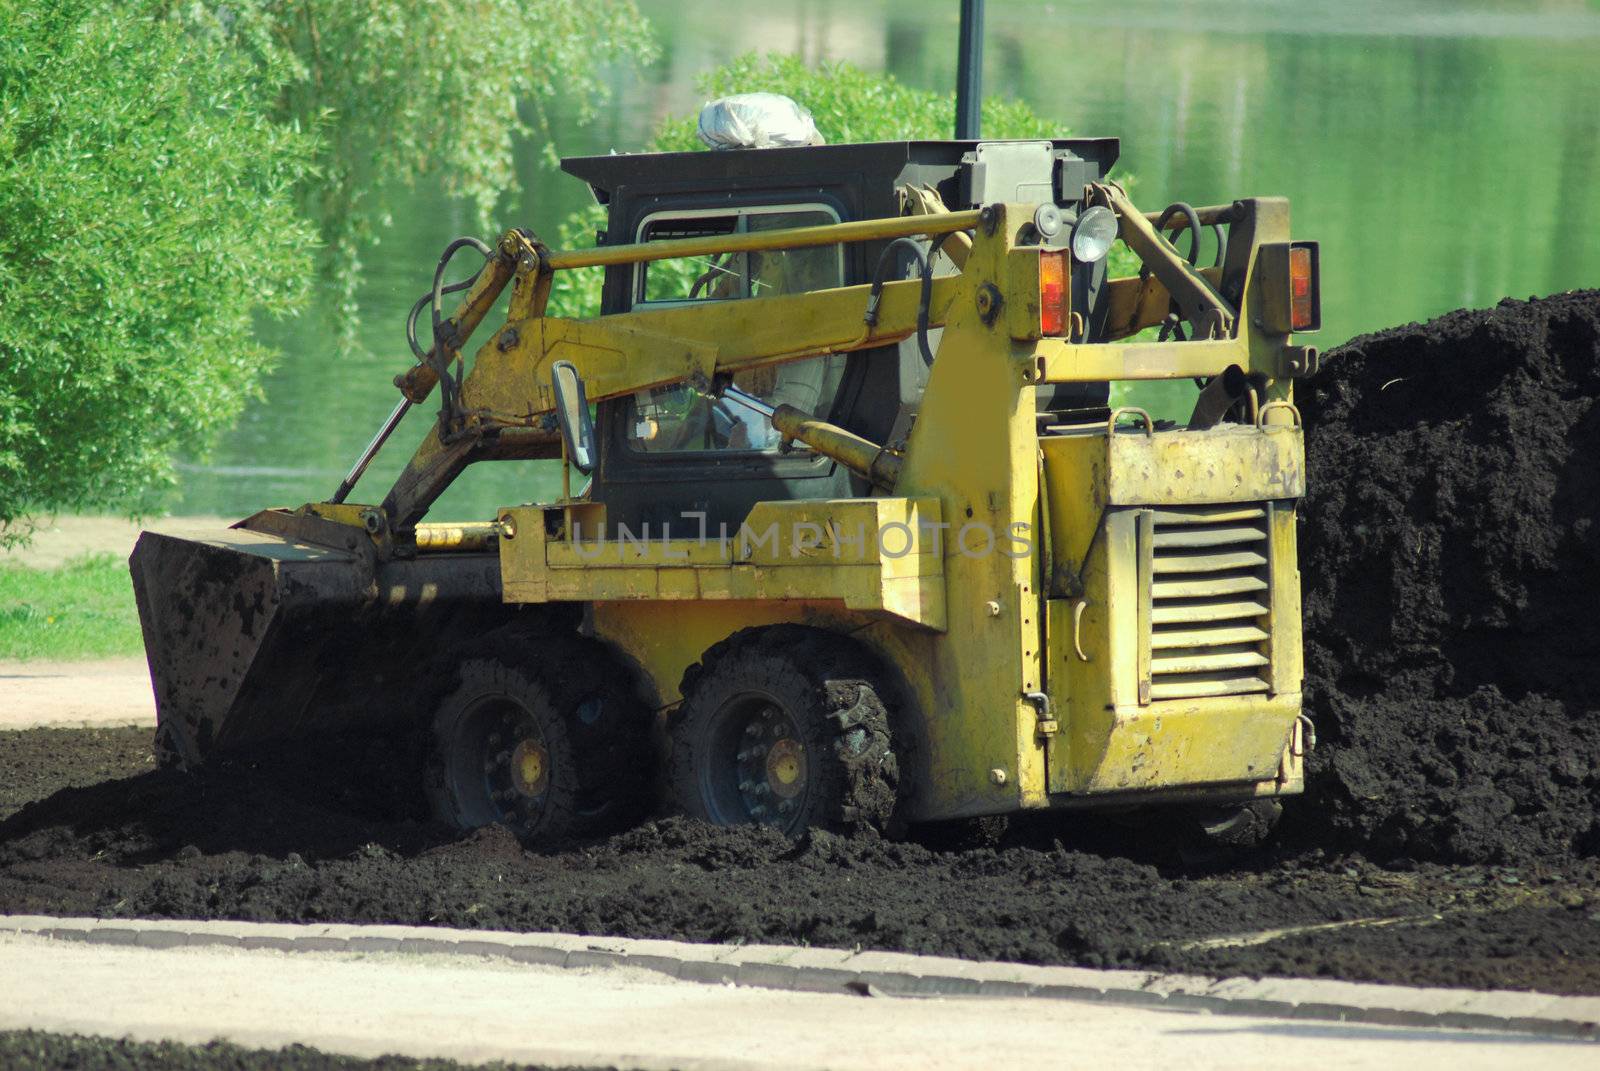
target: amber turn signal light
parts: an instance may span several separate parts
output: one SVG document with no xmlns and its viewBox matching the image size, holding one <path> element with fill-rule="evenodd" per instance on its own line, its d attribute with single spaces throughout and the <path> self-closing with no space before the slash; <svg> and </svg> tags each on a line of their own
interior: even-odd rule
<svg viewBox="0 0 1600 1071">
<path fill-rule="evenodd" d="M 1321 325 L 1319 247 L 1315 241 L 1295 241 L 1284 243 L 1267 243 L 1260 246 L 1255 276 L 1258 281 L 1253 298 L 1252 321 L 1266 334 L 1273 335 L 1317 331 Z"/>
<path fill-rule="evenodd" d="M 1289 253 L 1289 266 L 1291 329 L 1295 331 L 1315 330 L 1320 325 L 1317 305 L 1315 247 L 1297 243 L 1291 245 Z"/>
<path fill-rule="evenodd" d="M 1070 254 L 1068 250 L 1041 250 L 1039 264 L 1040 330 L 1042 336 L 1061 336 L 1066 334 L 1069 322 L 1070 300 Z"/>
</svg>

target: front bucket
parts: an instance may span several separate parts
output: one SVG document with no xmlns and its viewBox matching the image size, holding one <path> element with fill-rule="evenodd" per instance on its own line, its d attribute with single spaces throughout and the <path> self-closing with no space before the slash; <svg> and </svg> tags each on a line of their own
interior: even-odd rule
<svg viewBox="0 0 1600 1071">
<path fill-rule="evenodd" d="M 157 752 L 184 765 L 197 765 L 213 753 L 276 738 L 335 731 L 398 720 L 416 714 L 431 692 L 427 676 L 439 650 L 513 618 L 518 610 L 501 603 L 498 558 L 493 554 L 442 554 L 377 564 L 371 554 L 296 541 L 272 534 L 235 528 L 179 535 L 142 533 L 129 560 L 158 711 Z"/>
</svg>

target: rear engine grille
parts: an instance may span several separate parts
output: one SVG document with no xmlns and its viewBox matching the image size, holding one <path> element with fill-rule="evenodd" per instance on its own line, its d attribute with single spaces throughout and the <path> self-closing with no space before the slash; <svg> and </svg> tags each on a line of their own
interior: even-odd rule
<svg viewBox="0 0 1600 1071">
<path fill-rule="evenodd" d="M 1141 699 L 1153 701 L 1269 692 L 1271 675 L 1270 520 L 1267 505 L 1245 504 L 1228 506 L 1174 507 L 1147 510 L 1141 520 L 1141 629 L 1147 644 L 1141 668 Z"/>
</svg>

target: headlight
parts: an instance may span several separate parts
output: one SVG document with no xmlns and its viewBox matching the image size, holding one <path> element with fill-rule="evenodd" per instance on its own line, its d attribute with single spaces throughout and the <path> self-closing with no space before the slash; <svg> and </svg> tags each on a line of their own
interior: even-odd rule
<svg viewBox="0 0 1600 1071">
<path fill-rule="evenodd" d="M 1070 248 L 1075 259 L 1082 263 L 1094 263 L 1105 257 L 1118 234 L 1119 226 L 1115 214 L 1106 206 L 1094 206 L 1083 212 L 1079 217 L 1071 232 Z"/>
</svg>

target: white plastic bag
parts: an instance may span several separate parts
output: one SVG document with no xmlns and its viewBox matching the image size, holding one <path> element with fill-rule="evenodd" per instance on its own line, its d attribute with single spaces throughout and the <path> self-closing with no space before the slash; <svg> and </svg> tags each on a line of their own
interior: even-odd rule
<svg viewBox="0 0 1600 1071">
<path fill-rule="evenodd" d="M 787 96 L 770 93 L 750 93 L 719 98 L 706 104 L 699 114 L 698 131 L 699 138 L 713 149 L 738 149 L 790 147 L 824 144 L 809 111 Z"/>
</svg>

